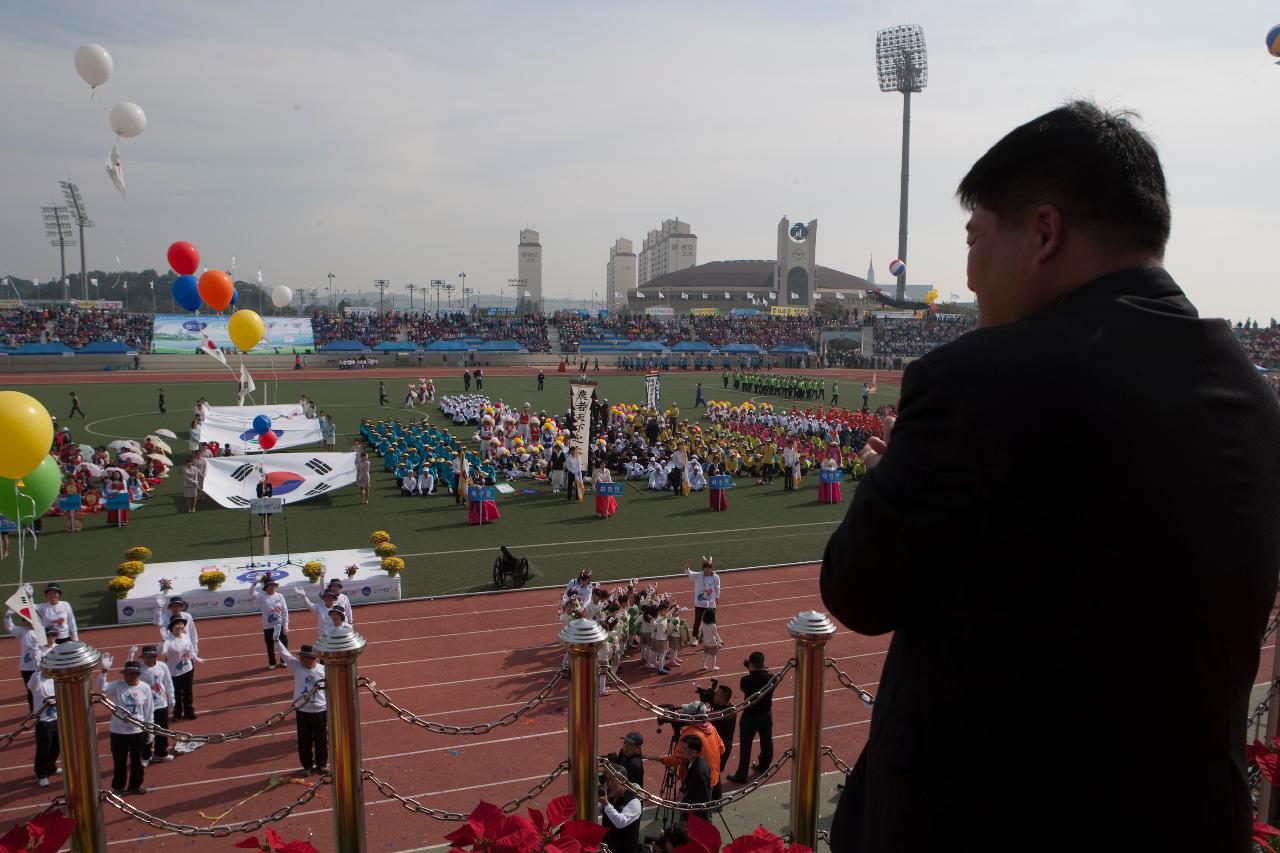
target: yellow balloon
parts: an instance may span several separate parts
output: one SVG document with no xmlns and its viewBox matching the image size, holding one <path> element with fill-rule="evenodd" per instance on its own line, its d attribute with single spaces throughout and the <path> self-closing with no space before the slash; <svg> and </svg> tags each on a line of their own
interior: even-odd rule
<svg viewBox="0 0 1280 853">
<path fill-rule="evenodd" d="M 53 427 L 51 418 L 46 408 L 38 401 L 27 394 L 15 391 L 0 391 L 0 458 L 0 477 L 16 480 L 31 474 L 49 453 L 53 439 Z"/>
<path fill-rule="evenodd" d="M 263 336 L 264 330 L 264 324 L 261 318 L 256 312 L 249 310 L 239 310 L 234 313 L 229 320 L 228 325 L 229 336 L 237 348 L 243 352 L 249 352 L 259 343 Z"/>
</svg>

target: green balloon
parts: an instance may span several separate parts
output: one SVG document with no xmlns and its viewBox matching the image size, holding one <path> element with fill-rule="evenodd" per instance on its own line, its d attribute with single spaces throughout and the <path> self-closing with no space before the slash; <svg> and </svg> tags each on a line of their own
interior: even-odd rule
<svg viewBox="0 0 1280 853">
<path fill-rule="evenodd" d="M 42 516 L 53 504 L 59 493 L 62 480 L 61 473 L 57 464 L 52 456 L 46 456 L 34 471 L 22 478 L 23 486 L 16 488 L 23 498 L 15 494 L 15 480 L 0 477 L 0 513 L 9 519 L 24 525 Z M 29 498 L 35 501 L 34 513 Z"/>
</svg>

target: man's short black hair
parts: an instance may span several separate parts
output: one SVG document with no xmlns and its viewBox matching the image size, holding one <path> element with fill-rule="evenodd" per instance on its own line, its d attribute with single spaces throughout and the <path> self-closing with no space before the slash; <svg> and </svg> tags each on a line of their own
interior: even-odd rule
<svg viewBox="0 0 1280 853">
<path fill-rule="evenodd" d="M 698 753 L 701 753 L 703 749 L 703 743 L 699 737 L 692 735 L 687 735 L 681 739 L 681 742 Z"/>
<path fill-rule="evenodd" d="M 1090 101 L 1073 101 L 1015 128 L 987 151 L 961 181 L 956 194 L 968 212 L 981 205 L 1003 223 L 1024 214 L 1043 202 L 1057 206 L 1069 220 L 1096 225 L 1102 233 L 1114 235 L 1127 245 L 1144 247 L 1162 256 L 1170 231 L 1171 219 L 1164 173 L 1156 150 L 1151 140 L 1131 123 L 1137 113 L 1105 111 Z"/>
</svg>

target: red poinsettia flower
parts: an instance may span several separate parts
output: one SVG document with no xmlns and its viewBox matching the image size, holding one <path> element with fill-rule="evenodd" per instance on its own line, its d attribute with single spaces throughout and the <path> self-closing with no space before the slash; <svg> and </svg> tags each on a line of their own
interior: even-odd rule
<svg viewBox="0 0 1280 853">
<path fill-rule="evenodd" d="M 1273 785 L 1280 784 L 1280 752 L 1277 752 L 1274 742 L 1269 748 L 1260 741 L 1256 740 L 1246 748 L 1246 758 L 1247 762 L 1256 764 L 1264 778 Z"/>
<path fill-rule="evenodd" d="M 506 815 L 498 806 L 482 801 L 469 815 L 465 824 L 459 829 L 445 836 L 456 847 L 470 847 L 474 850 L 490 853 L 530 853 L 538 847 L 542 836 L 532 822 L 522 817 Z"/>
<path fill-rule="evenodd" d="M 75 825 L 75 821 L 57 812 L 50 812 L 36 817 L 24 825 L 16 825 L 0 839 L 0 853 L 13 853 L 33 851 L 37 853 L 56 853 L 71 834 Z"/>
<path fill-rule="evenodd" d="M 685 829 L 690 841 L 676 850 L 676 853 L 720 853 L 722 837 L 718 829 L 708 821 L 695 815 L 690 815 L 687 820 Z"/>
<path fill-rule="evenodd" d="M 1277 829 L 1262 821 L 1254 820 L 1253 825 L 1253 841 L 1258 844 L 1264 849 L 1272 849 L 1271 838 L 1280 836 L 1280 830 Z"/>
<path fill-rule="evenodd" d="M 572 853 L 576 850 L 587 851 L 596 851 L 607 833 L 607 829 L 602 825 L 590 821 L 576 820 L 566 821 L 554 839 L 555 846 L 563 853 Z M 551 847 L 547 846 L 547 853 L 551 853 Z"/>
<path fill-rule="evenodd" d="M 788 847 L 780 837 L 767 830 L 763 826 L 759 826 L 750 836 L 742 836 L 723 848 L 722 853 L 814 853 L 811 849 L 803 845 L 794 844 Z"/>
</svg>

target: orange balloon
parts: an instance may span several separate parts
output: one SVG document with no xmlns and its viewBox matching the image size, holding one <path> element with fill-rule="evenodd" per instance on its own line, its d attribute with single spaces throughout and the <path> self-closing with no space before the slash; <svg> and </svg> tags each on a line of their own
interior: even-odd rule
<svg viewBox="0 0 1280 853">
<path fill-rule="evenodd" d="M 218 311 L 225 310 L 230 304 L 234 294 L 234 285 L 229 275 L 221 270 L 210 269 L 203 273 L 198 280 L 197 289 L 202 301 L 211 308 Z"/>
</svg>

